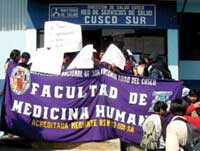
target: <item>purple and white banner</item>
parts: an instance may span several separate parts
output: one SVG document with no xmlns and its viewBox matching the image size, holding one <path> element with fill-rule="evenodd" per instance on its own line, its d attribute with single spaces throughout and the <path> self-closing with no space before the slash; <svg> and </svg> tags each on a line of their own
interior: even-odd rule
<svg viewBox="0 0 200 151">
<path fill-rule="evenodd" d="M 162 80 L 158 80 L 113 73 L 113 72 L 105 68 L 89 70 L 70 70 L 65 72 L 60 76 L 31 73 L 26 69 L 19 66 L 14 66 L 10 65 L 8 69 L 8 74 L 6 80 L 6 91 L 4 105 L 4 114 L 6 127 L 10 132 L 29 139 L 35 140 L 54 141 L 77 142 L 105 140 L 118 137 L 122 140 L 128 142 L 133 142 L 138 143 L 141 139 L 142 130 L 141 126 L 144 120 L 151 111 L 154 103 L 159 100 L 164 101 L 170 104 L 171 100 L 175 99 L 181 95 L 182 85 L 182 81 Z"/>
</svg>

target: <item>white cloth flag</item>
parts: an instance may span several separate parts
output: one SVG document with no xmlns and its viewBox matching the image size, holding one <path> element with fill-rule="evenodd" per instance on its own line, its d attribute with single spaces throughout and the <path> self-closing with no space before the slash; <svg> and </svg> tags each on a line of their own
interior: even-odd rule
<svg viewBox="0 0 200 151">
<path fill-rule="evenodd" d="M 128 49 L 126 49 L 127 52 L 129 56 L 132 56 L 134 54 Z"/>
<path fill-rule="evenodd" d="M 82 49 L 81 50 L 77 56 L 76 56 L 68 67 L 67 69 L 87 69 L 94 68 L 94 61 L 92 59 L 93 55 L 94 54 L 92 53 L 97 51 L 94 49 L 92 44 L 88 44 L 90 45 L 87 45 Z"/>
<path fill-rule="evenodd" d="M 46 73 L 50 74 L 54 74 L 59 75 L 61 71 L 61 67 L 63 59 L 63 53 L 59 51 L 51 50 L 49 50 L 45 48 L 39 48 L 39 49 L 31 54 L 31 60 L 32 62 L 31 71 L 36 72 Z"/>
<path fill-rule="evenodd" d="M 79 25 L 66 22 L 62 21 L 47 21 L 46 23 L 45 21 L 44 34 L 44 47 L 54 49 L 60 51 L 64 52 L 62 53 L 69 52 L 76 52 L 81 50 L 82 48 L 82 37 L 81 26 Z"/>
<path fill-rule="evenodd" d="M 124 65 L 125 67 L 126 60 L 123 54 L 119 48 L 115 45 L 114 44 L 110 44 L 106 51 L 101 60 L 101 62 L 105 62 L 111 64 L 112 64 L 118 67 L 122 70 L 124 70 Z"/>
</svg>

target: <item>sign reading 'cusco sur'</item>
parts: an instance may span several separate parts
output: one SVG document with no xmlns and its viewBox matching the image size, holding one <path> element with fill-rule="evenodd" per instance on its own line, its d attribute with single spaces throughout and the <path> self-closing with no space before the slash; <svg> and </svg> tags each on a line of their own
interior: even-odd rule
<svg viewBox="0 0 200 151">
<path fill-rule="evenodd" d="M 180 96 L 182 88 L 182 82 L 169 80 L 170 81 L 158 80 L 132 76 L 121 74 L 117 74 L 105 68 L 82 70 L 68 70 L 64 72 L 60 76 L 31 73 L 26 69 L 17 65 L 10 63 L 8 69 L 6 80 L 6 90 L 4 104 L 4 114 L 6 129 L 13 133 L 26 138 L 34 140 L 79 142 L 90 141 L 105 140 L 118 137 L 124 141 L 131 142 L 140 142 L 142 131 L 141 125 L 152 110 L 154 103 L 158 101 L 165 101 L 168 105 L 174 99 Z"/>
<path fill-rule="evenodd" d="M 61 20 L 83 25 L 105 25 L 136 26 L 156 26 L 156 5 L 152 4 L 50 4 L 49 7 L 49 20 Z"/>
</svg>

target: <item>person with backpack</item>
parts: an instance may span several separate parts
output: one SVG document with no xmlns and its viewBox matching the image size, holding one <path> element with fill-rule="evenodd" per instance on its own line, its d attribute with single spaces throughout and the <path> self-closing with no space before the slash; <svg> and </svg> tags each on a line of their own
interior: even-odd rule
<svg viewBox="0 0 200 151">
<path fill-rule="evenodd" d="M 166 103 L 162 101 L 157 101 L 154 106 L 154 108 L 153 108 L 155 113 L 151 114 L 144 122 L 142 128 L 143 128 L 143 132 L 142 139 L 140 145 L 144 150 L 145 151 L 165 151 L 165 144 L 166 128 L 168 123 L 167 122 L 165 119 L 165 117 L 167 114 L 167 107 L 168 107 Z"/>
<path fill-rule="evenodd" d="M 195 118 L 197 122 L 200 119 L 193 117 L 190 116 L 190 120 L 188 115 L 187 117 L 186 114 L 188 106 L 187 102 L 182 98 L 178 98 L 171 102 L 170 110 L 173 116 L 172 120 L 170 122 L 167 127 L 166 142 L 166 151 L 198 151 L 200 148 L 200 129 L 194 126 L 195 124 L 191 122 L 192 120 L 195 121 Z M 199 103 L 195 104 L 199 107 Z"/>
<path fill-rule="evenodd" d="M 187 134 L 188 136 L 187 130 L 187 126 L 185 122 L 181 120 L 175 120 L 176 118 L 180 118 L 185 119 L 184 116 L 186 113 L 187 108 L 187 104 L 185 100 L 181 98 L 179 98 L 172 101 L 170 108 L 170 110 L 173 116 L 172 120 L 170 122 L 167 127 L 166 136 L 166 151 L 183 151 L 183 149 L 184 148 L 180 147 L 186 145 L 187 139 Z"/>
<path fill-rule="evenodd" d="M 148 59 L 149 61 L 149 63 L 146 70 L 146 76 L 150 77 L 148 78 L 161 79 L 172 79 L 171 73 L 169 69 L 168 68 L 167 64 L 163 62 L 159 59 L 159 56 L 157 52 L 153 51 L 151 55 L 150 55 Z"/>
</svg>

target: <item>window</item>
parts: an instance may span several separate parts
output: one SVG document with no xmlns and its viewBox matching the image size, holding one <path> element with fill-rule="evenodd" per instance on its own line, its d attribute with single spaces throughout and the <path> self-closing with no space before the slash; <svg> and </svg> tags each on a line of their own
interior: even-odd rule
<svg viewBox="0 0 200 151">
<path fill-rule="evenodd" d="M 44 30 L 37 30 L 37 48 L 41 48 L 44 47 Z"/>
<path fill-rule="evenodd" d="M 183 14 L 179 14 L 179 22 L 180 26 L 179 39 L 180 57 L 180 60 L 199 60 L 200 58 L 200 31 L 199 26 L 200 28 L 200 24 L 197 20 L 200 18 L 200 14 L 194 13 L 185 13 Z"/>
<path fill-rule="evenodd" d="M 102 29 L 102 35 L 103 37 L 107 36 L 111 36 L 113 37 L 113 41 L 115 41 L 115 37 L 118 37 L 115 35 L 120 35 L 123 37 L 118 36 L 120 42 L 120 37 L 122 42 L 123 40 L 124 46 L 124 48 L 127 49 L 131 50 L 134 54 L 140 54 L 147 56 L 153 52 L 151 51 L 156 51 L 162 59 L 163 61 L 167 62 L 167 56 L 166 58 L 167 52 L 167 44 L 166 46 L 167 40 L 167 30 L 155 29 Z"/>
</svg>

